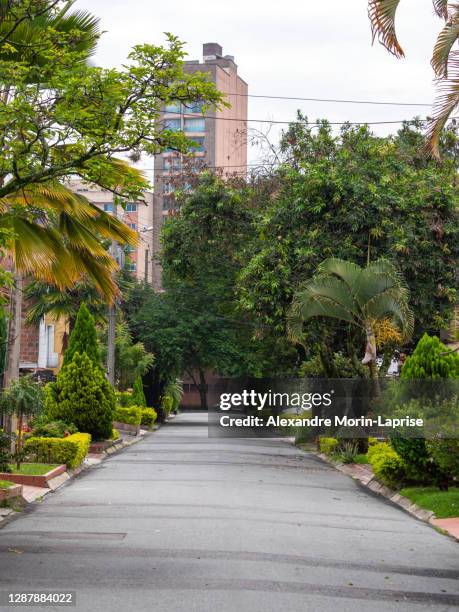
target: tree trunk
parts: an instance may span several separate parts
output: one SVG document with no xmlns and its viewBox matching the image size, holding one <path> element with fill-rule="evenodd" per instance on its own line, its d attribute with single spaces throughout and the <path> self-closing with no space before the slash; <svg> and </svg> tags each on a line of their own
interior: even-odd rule
<svg viewBox="0 0 459 612">
<path fill-rule="evenodd" d="M 116 309 L 115 304 L 109 306 L 108 321 L 108 342 L 107 365 L 107 374 L 109 382 L 113 387 L 115 384 L 115 351 L 116 329 Z"/>
<path fill-rule="evenodd" d="M 14 274 L 14 284 L 11 291 L 10 312 L 10 318 L 8 328 L 8 338 L 6 362 L 6 367 L 4 377 L 4 388 L 10 387 L 11 382 L 19 378 L 20 366 L 21 337 L 22 319 L 23 285 L 22 276 L 16 272 Z M 17 424 L 17 419 L 15 415 L 12 415 L 6 419 L 5 428 L 7 432 L 12 433 L 16 430 Z"/>
<path fill-rule="evenodd" d="M 202 410 L 208 410 L 207 399 L 207 385 L 204 371 L 201 369 L 199 369 L 199 385 L 198 385 Z"/>
<path fill-rule="evenodd" d="M 377 360 L 376 340 L 373 329 L 372 329 L 371 325 L 367 324 L 366 329 L 366 336 L 367 340 L 366 349 L 365 355 L 362 361 L 363 365 L 368 365 L 370 373 L 370 378 L 374 380 L 374 391 L 376 397 L 380 395 L 380 389 L 378 372 L 377 363 L 376 358 Z"/>
<path fill-rule="evenodd" d="M 10 317 L 8 331 L 7 365 L 5 373 L 4 386 L 8 387 L 12 381 L 19 378 L 20 361 L 21 341 L 22 313 L 23 291 L 23 280 L 21 275 L 16 272 L 14 275 L 14 284 L 12 291 Z"/>
<path fill-rule="evenodd" d="M 23 425 L 23 415 L 21 411 L 18 420 L 18 432 L 16 440 L 16 466 L 18 471 L 20 470 L 21 462 L 22 439 L 23 431 L 22 433 Z"/>
</svg>

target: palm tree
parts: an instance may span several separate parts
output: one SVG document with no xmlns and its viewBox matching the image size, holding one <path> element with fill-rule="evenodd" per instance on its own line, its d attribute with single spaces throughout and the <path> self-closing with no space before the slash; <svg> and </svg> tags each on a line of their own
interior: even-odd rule
<svg viewBox="0 0 459 612">
<path fill-rule="evenodd" d="M 290 339 L 300 342 L 303 336 L 303 323 L 313 317 L 330 317 L 344 321 L 363 330 L 366 336 L 366 351 L 362 363 L 369 366 L 372 378 L 377 378 L 378 374 L 376 362 L 377 355 L 375 329 L 377 323 L 390 317 L 392 325 L 401 331 L 403 339 L 409 339 L 413 330 L 413 314 L 409 307 L 409 292 L 395 266 L 387 260 L 381 259 L 362 268 L 355 263 L 333 258 L 324 261 L 318 268 L 316 275 L 304 284 L 302 288 L 295 293 L 288 317 L 288 327 Z"/>
<path fill-rule="evenodd" d="M 82 196 L 73 192 L 57 181 L 48 183 L 31 185 L 1 201 L 0 218 L 0 228 L 10 230 L 11 236 L 7 242 L 7 251 L 13 263 L 14 285 L 11 296 L 10 343 L 5 383 L 18 377 L 23 277 L 30 276 L 38 280 L 53 284 L 62 290 L 71 287 L 83 278 L 88 278 L 107 302 L 112 303 L 119 291 L 113 276 L 118 266 L 103 244 L 103 240 L 134 246 L 137 242 L 137 234 L 122 222 L 101 210 Z M 118 168 L 119 184 L 137 172 L 123 162 L 117 161 L 114 165 L 114 172 Z"/>
<path fill-rule="evenodd" d="M 444 20 L 445 24 L 438 36 L 434 47 L 431 62 L 435 75 L 438 80 L 438 95 L 434 105 L 434 115 L 428 126 L 428 146 L 431 153 L 439 158 L 439 140 L 440 134 L 448 119 L 459 104 L 459 56 L 457 50 L 452 50 L 459 36 L 459 3 L 443 0 L 432 0 L 433 7 L 436 15 Z M 401 0 L 368 0 L 368 10 L 374 41 L 375 37 L 393 54 L 398 58 L 404 57 L 404 52 L 397 38 L 395 24 L 396 12 Z"/>
</svg>

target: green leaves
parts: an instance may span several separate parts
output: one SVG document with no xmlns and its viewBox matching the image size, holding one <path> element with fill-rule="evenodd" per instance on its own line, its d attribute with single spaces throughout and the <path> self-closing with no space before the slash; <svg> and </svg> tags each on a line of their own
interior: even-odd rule
<svg viewBox="0 0 459 612">
<path fill-rule="evenodd" d="M 96 328 L 94 319 L 86 305 L 82 302 L 77 316 L 74 328 L 70 336 L 68 348 L 66 349 L 62 366 L 63 367 L 71 362 L 75 353 L 84 354 L 91 360 L 95 367 L 101 369 L 101 360 Z"/>
<path fill-rule="evenodd" d="M 46 412 L 49 417 L 73 423 L 80 432 L 89 433 L 95 440 L 111 438 L 112 430 L 112 423 L 115 406 L 115 394 L 102 369 L 90 359 L 86 353 L 74 352 L 71 360 L 64 365 L 58 375 L 56 383 L 49 383 L 47 393 Z"/>
<path fill-rule="evenodd" d="M 0 58 L 1 80 L 8 85 L 0 109 L 0 129 L 3 145 L 0 152 L 1 172 L 0 198 L 28 185 L 74 174 L 116 191 L 122 195 L 135 199 L 145 187 L 145 180 L 138 175 L 123 185 L 113 183 L 112 156 L 135 150 L 137 154 L 156 154 L 169 147 L 186 152 L 192 144 L 183 134 L 165 130 L 159 119 L 163 105 L 173 100 L 202 101 L 210 108 L 224 104 L 222 96 L 204 73 L 187 74 L 183 70 L 184 46 L 176 37 L 168 34 L 166 46 L 136 45 L 123 69 L 105 69 L 89 65 L 87 61 L 98 38 L 98 20 L 85 13 L 66 14 L 44 18 L 25 18 L 18 27 L 30 42 L 33 54 L 12 51 L 15 44 L 12 34 Z"/>
</svg>

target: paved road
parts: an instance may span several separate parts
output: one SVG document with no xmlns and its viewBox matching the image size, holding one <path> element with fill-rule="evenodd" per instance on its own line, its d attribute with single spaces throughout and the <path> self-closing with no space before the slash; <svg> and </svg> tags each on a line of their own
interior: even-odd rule
<svg viewBox="0 0 459 612">
<path fill-rule="evenodd" d="M 288 445 L 284 440 L 208 440 L 204 414 L 185 415 L 49 496 L 42 504 L 0 530 L 0 581 L 2 590 L 76 589 L 78 611 L 243 612 L 400 611 L 453 610 L 459 605 L 459 548 L 456 543 L 363 490 L 349 478 Z"/>
</svg>

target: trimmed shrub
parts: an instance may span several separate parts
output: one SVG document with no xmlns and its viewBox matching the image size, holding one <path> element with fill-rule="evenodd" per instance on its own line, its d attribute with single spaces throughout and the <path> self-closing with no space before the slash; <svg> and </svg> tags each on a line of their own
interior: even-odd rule
<svg viewBox="0 0 459 612">
<path fill-rule="evenodd" d="M 132 405 L 147 408 L 146 399 L 144 392 L 143 382 L 141 376 L 137 376 L 134 382 L 133 388 L 132 399 Z"/>
<path fill-rule="evenodd" d="M 86 305 L 82 303 L 78 312 L 74 327 L 70 335 L 68 347 L 65 352 L 62 367 L 64 367 L 71 362 L 76 353 L 86 353 L 95 366 L 101 367 L 101 358 L 97 336 L 97 332 L 94 318 L 91 314 Z"/>
<path fill-rule="evenodd" d="M 405 464 L 403 460 L 393 449 L 388 443 L 381 443 L 370 446 L 367 456 L 375 475 L 380 481 L 389 486 L 397 486 L 402 483 L 406 475 Z"/>
<path fill-rule="evenodd" d="M 156 411 L 152 408 L 151 408 L 146 407 L 141 409 L 141 425 L 145 427 L 150 428 L 153 426 L 157 419 L 157 415 Z"/>
<path fill-rule="evenodd" d="M 91 441 L 91 434 L 83 433 L 76 433 L 64 438 L 57 438 L 33 437 L 28 439 L 25 443 L 24 448 L 24 452 L 35 456 L 36 461 L 46 463 L 66 464 L 68 468 L 73 469 L 77 467 L 81 464 L 88 452 Z"/>
<path fill-rule="evenodd" d="M 11 468 L 9 467 L 10 459 L 11 436 L 0 429 L 0 471 L 6 473 L 11 472 Z"/>
<path fill-rule="evenodd" d="M 122 407 L 128 407 L 134 405 L 132 393 L 128 391 L 124 391 L 120 392 L 119 391 L 115 392 L 117 406 L 118 405 Z"/>
<path fill-rule="evenodd" d="M 68 437 L 66 436 L 79 432 L 75 425 L 67 423 L 61 420 L 55 420 L 57 421 L 43 422 L 39 422 L 34 425 L 31 433 L 32 437 L 38 437 L 61 438 Z"/>
<path fill-rule="evenodd" d="M 113 421 L 127 424 L 139 426 L 141 424 L 142 416 L 142 408 L 133 406 L 129 407 L 124 407 L 116 406 L 113 417 Z"/>
<path fill-rule="evenodd" d="M 395 451 L 403 460 L 405 464 L 408 479 L 415 481 L 424 482 L 429 480 L 429 476 L 434 470 L 434 466 L 430 459 L 429 453 L 424 438 L 405 437 L 398 432 L 394 432 L 390 434 L 391 446 Z"/>
<path fill-rule="evenodd" d="M 435 463 L 438 467 L 440 472 L 437 477 L 437 481 L 441 489 L 447 489 L 453 478 L 459 480 L 459 439 L 455 437 L 448 438 L 439 436 L 434 439 L 426 441 L 426 446 L 428 451 Z"/>
<path fill-rule="evenodd" d="M 119 439 L 120 438 L 120 434 L 118 430 L 115 428 L 112 429 L 112 434 L 110 438 L 111 440 L 115 441 Z"/>
<path fill-rule="evenodd" d="M 319 441 L 319 447 L 321 452 L 327 455 L 331 455 L 337 451 L 339 443 L 338 439 L 333 438 L 321 437 Z"/>
<path fill-rule="evenodd" d="M 171 412 L 173 408 L 174 404 L 174 402 L 173 398 L 169 395 L 166 395 L 162 397 L 161 405 L 164 412 L 164 417 L 167 418 Z"/>
<path fill-rule="evenodd" d="M 48 385 L 45 399 L 46 413 L 49 418 L 74 423 L 79 431 L 89 433 L 94 440 L 108 439 L 112 432 L 112 424 L 115 405 L 115 395 L 113 389 L 101 369 L 93 363 L 87 355 L 76 352 L 71 362 L 61 369 L 56 382 Z"/>
<path fill-rule="evenodd" d="M 459 353 L 448 351 L 446 346 L 435 336 L 431 337 L 426 332 L 419 341 L 411 356 L 406 359 L 401 372 L 401 379 L 434 379 L 459 378 Z"/>
<path fill-rule="evenodd" d="M 388 451 L 392 450 L 390 444 L 385 442 L 377 442 L 374 444 L 370 445 L 367 454 L 369 461 L 371 462 L 372 457 L 377 454 Z"/>
</svg>

